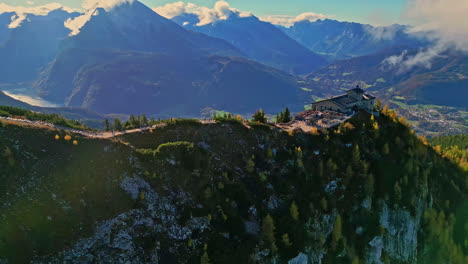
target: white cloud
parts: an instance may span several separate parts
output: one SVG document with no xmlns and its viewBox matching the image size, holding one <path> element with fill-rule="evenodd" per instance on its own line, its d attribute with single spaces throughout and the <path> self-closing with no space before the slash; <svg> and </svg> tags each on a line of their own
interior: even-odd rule
<svg viewBox="0 0 468 264">
<path fill-rule="evenodd" d="M 166 5 L 154 8 L 153 10 L 160 15 L 169 19 L 180 15 L 186 12 L 186 5 L 185 3 L 180 1 L 181 2 L 170 3 L 166 4 Z"/>
<path fill-rule="evenodd" d="M 227 20 L 232 14 L 236 14 L 240 17 L 249 17 L 253 15 L 248 12 L 243 12 L 231 7 L 226 1 L 219 1 L 215 3 L 214 8 L 210 8 L 196 5 L 192 3 L 176 2 L 171 4 L 167 4 L 163 6 L 154 8 L 153 10 L 162 16 L 170 19 L 176 16 L 178 16 L 184 13 L 194 14 L 198 16 L 199 20 L 197 26 L 201 26 L 213 23 L 217 21 L 223 20 Z"/>
<path fill-rule="evenodd" d="M 29 5 L 33 5 L 36 3 L 32 1 L 30 1 L 25 2 Z"/>
<path fill-rule="evenodd" d="M 82 2 L 82 6 L 84 10 L 89 11 L 94 11 L 94 9 L 98 8 L 102 8 L 108 11 L 117 6 L 124 4 L 131 4 L 135 1 L 133 0 L 83 0 Z"/>
<path fill-rule="evenodd" d="M 58 3 L 51 3 L 44 5 L 31 7 L 17 6 L 13 6 L 7 5 L 3 3 L 0 3 L 0 14 L 5 13 L 16 13 L 12 17 L 12 22 L 7 26 L 10 28 L 16 28 L 20 26 L 26 20 L 28 15 L 35 15 L 46 16 L 52 11 L 56 10 L 61 9 L 70 13 L 75 11 L 72 9 L 64 6 Z"/>
<path fill-rule="evenodd" d="M 369 34 L 376 40 L 391 40 L 395 38 L 396 34 L 402 30 L 402 26 L 398 25 L 384 26 L 380 26 L 376 27 L 369 25 L 364 25 L 364 30 Z"/>
<path fill-rule="evenodd" d="M 288 27 L 292 26 L 294 23 L 304 21 L 308 21 L 313 22 L 321 19 L 325 19 L 333 17 L 332 15 L 328 15 L 317 13 L 309 12 L 304 13 L 300 14 L 297 16 L 278 15 L 266 16 L 260 17 L 261 20 L 267 22 L 277 25 Z"/>
<path fill-rule="evenodd" d="M 421 36 L 422 35 L 436 43 L 433 46 L 423 50 L 413 56 L 403 56 L 399 63 L 389 64 L 395 67 L 401 67 L 401 71 L 406 71 L 416 66 L 431 67 L 431 62 L 436 58 L 442 56 L 443 53 L 449 49 L 454 49 L 468 53 L 468 21 L 467 17 L 468 11 L 468 1 L 464 0 L 409 0 L 404 16 L 413 26 L 408 32 Z M 384 63 L 392 61 L 391 57 L 385 60 Z"/>
<path fill-rule="evenodd" d="M 414 55 L 409 55 L 407 50 L 403 51 L 400 55 L 394 55 L 387 58 L 382 62 L 382 66 L 386 69 L 398 69 L 397 73 L 405 73 L 416 67 L 420 67 L 428 69 L 432 68 L 432 62 L 434 59 L 444 57 L 443 53 L 447 50 L 447 46 L 439 43 L 435 45 L 427 48 L 422 49 Z"/>
<path fill-rule="evenodd" d="M 77 35 L 86 23 L 94 16 L 98 14 L 97 8 L 102 8 L 108 11 L 115 7 L 119 6 L 123 4 L 133 4 L 134 0 L 82 0 L 82 6 L 85 11 L 85 13 L 80 16 L 76 17 L 72 19 L 69 19 L 64 23 L 65 27 L 71 30 L 70 36 Z"/>
<path fill-rule="evenodd" d="M 432 38 L 447 43 L 451 43 L 461 50 L 468 51 L 468 21 L 467 17 L 468 11 L 468 1 L 464 0 L 411 0 L 409 6 L 406 16 L 411 22 L 415 26 L 412 30 L 412 32 L 425 32 Z"/>
</svg>

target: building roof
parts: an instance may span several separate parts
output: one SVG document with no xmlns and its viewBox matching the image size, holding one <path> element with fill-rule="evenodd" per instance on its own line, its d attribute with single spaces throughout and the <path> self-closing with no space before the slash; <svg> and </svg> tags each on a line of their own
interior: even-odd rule
<svg viewBox="0 0 468 264">
<path fill-rule="evenodd" d="M 347 92 L 352 91 L 354 91 L 358 93 L 365 93 L 365 91 L 363 89 L 362 90 L 358 84 L 356 87 L 347 91 Z"/>
<path fill-rule="evenodd" d="M 349 94 L 342 94 L 344 95 L 335 96 L 328 99 L 318 101 L 313 103 L 314 104 L 328 101 L 333 103 L 342 108 L 349 108 L 355 103 L 359 101 L 354 98 L 347 95 Z M 352 91 L 356 91 L 359 93 L 363 93 L 362 98 L 364 100 L 371 100 L 376 98 L 376 97 L 372 95 L 367 93 L 358 86 L 355 88 L 347 91 L 347 92 Z"/>
</svg>

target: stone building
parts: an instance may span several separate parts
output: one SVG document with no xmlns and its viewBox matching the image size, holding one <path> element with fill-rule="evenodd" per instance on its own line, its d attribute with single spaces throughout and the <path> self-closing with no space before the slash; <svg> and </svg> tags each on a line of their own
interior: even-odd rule
<svg viewBox="0 0 468 264">
<path fill-rule="evenodd" d="M 346 94 L 315 102 L 312 105 L 312 110 L 321 111 L 327 110 L 334 111 L 342 113 L 350 113 L 359 110 L 365 110 L 373 114 L 376 100 L 376 97 L 367 93 L 362 89 L 358 85 L 356 88 L 346 91 Z"/>
</svg>

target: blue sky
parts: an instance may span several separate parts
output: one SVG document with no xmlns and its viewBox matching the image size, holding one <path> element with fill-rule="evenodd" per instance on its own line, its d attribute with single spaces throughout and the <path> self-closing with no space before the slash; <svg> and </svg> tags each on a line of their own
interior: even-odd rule
<svg viewBox="0 0 468 264">
<path fill-rule="evenodd" d="M 289 15 L 294 16 L 306 12 L 312 12 L 333 15 L 335 19 L 341 20 L 361 22 L 375 24 L 381 24 L 402 23 L 400 16 L 407 0 L 226 0 L 232 7 L 244 11 L 248 11 L 258 16 L 275 15 Z M 64 5 L 77 8 L 81 7 L 81 0 L 1 0 L 1 2 L 11 5 L 23 5 L 28 6 L 27 2 L 34 2 L 34 5 L 40 5 L 52 2 L 58 2 Z M 168 3 L 177 2 L 177 0 L 139 0 L 151 7 L 161 6 Z M 192 0 L 187 2 L 191 2 L 199 5 L 211 7 L 218 0 Z"/>
</svg>

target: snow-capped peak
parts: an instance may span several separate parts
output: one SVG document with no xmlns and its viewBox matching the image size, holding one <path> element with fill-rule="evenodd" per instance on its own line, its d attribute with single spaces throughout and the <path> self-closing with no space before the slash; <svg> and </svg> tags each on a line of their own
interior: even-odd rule
<svg viewBox="0 0 468 264">
<path fill-rule="evenodd" d="M 71 30 L 70 36 L 73 36 L 79 34 L 81 29 L 86 25 L 86 23 L 90 21 L 92 17 L 98 15 L 99 13 L 98 9 L 101 8 L 105 10 L 106 12 L 111 10 L 116 7 L 126 4 L 133 4 L 136 0 L 83 0 L 82 6 L 85 11 L 82 15 L 75 18 L 71 18 L 64 22 L 65 27 Z"/>
<path fill-rule="evenodd" d="M 0 14 L 7 13 L 14 13 L 11 18 L 11 22 L 7 27 L 11 29 L 15 28 L 20 27 L 23 22 L 27 19 L 28 15 L 47 16 L 51 12 L 57 10 L 62 10 L 71 13 L 76 11 L 72 9 L 64 6 L 58 3 L 50 3 L 45 5 L 37 6 L 26 7 L 22 6 L 11 6 L 0 2 Z"/>
</svg>

